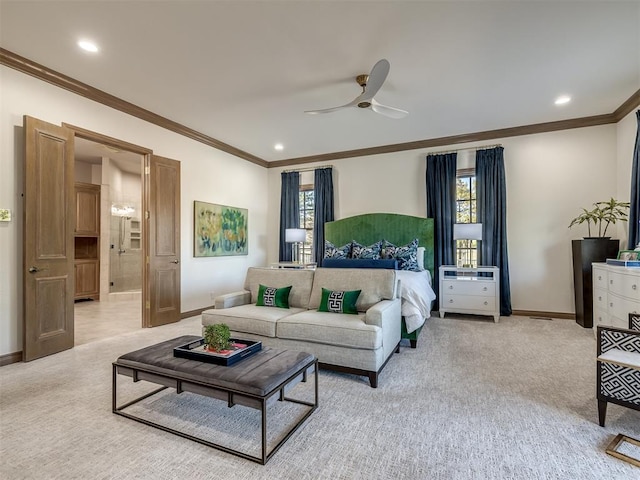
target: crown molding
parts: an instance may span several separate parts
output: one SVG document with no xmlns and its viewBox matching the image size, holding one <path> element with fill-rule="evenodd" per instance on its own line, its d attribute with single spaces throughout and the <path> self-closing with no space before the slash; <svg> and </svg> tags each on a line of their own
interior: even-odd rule
<svg viewBox="0 0 640 480">
<path fill-rule="evenodd" d="M 612 113 L 585 117 L 485 131 L 402 143 L 386 145 L 300 157 L 268 162 L 261 158 L 234 147 L 202 133 L 149 111 L 55 71 L 0 47 L 0 64 L 4 65 L 84 97 L 179 134 L 196 141 L 266 168 L 275 168 L 309 163 L 330 161 L 347 158 L 384 154 L 417 149 L 423 149 L 504 138 L 616 123 L 640 105 L 640 88 Z"/>
<path fill-rule="evenodd" d="M 83 83 L 0 47 L 0 64 L 4 65 L 84 97 L 133 116 L 181 135 L 248 161 L 266 168 L 268 164 L 265 160 L 197 131 L 147 110 L 100 90 Z"/>
<path fill-rule="evenodd" d="M 602 115 L 520 126 L 437 138 L 397 144 L 387 145 L 302 157 L 286 159 L 269 163 L 268 167 L 273 168 L 317 162 L 323 162 L 356 157 L 390 153 L 409 150 L 431 148 L 473 142 L 492 140 L 503 138 L 549 132 L 615 123 L 617 121 L 614 114 L 604 114 Z"/>
</svg>

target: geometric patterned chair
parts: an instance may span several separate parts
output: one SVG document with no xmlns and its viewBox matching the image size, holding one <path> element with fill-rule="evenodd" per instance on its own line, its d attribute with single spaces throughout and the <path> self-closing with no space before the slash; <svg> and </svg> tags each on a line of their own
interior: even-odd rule
<svg viewBox="0 0 640 480">
<path fill-rule="evenodd" d="M 605 426 L 607 403 L 611 402 L 640 411 L 640 328 L 635 330 L 606 326 L 598 326 L 597 331 L 598 340 L 597 351 L 597 391 L 599 422 L 600 426 Z M 630 315 L 630 324 L 632 320 Z"/>
</svg>

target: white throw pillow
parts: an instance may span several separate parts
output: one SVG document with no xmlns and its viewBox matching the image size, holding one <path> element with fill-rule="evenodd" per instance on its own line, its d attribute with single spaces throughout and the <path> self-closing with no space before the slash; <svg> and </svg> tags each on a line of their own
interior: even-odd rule
<svg viewBox="0 0 640 480">
<path fill-rule="evenodd" d="M 417 250 L 417 261 L 419 270 L 421 271 L 425 270 L 424 265 L 424 259 L 425 247 L 418 247 Z"/>
</svg>

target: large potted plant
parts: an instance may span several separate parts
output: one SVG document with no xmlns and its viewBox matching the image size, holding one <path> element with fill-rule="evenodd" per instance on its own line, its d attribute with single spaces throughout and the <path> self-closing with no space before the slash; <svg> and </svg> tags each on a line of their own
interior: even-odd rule
<svg viewBox="0 0 640 480">
<path fill-rule="evenodd" d="M 608 201 L 595 202 L 592 209 L 582 209 L 582 213 L 573 219 L 569 225 L 569 228 L 586 223 L 588 232 L 587 236 L 580 240 L 572 240 L 572 246 L 574 277 L 574 290 L 576 322 L 586 328 L 591 328 L 593 324 L 592 271 L 592 262 L 604 262 L 608 258 L 616 258 L 619 248 L 619 241 L 607 236 L 607 230 L 611 224 L 627 221 L 630 202 L 621 202 L 612 198 Z"/>
</svg>

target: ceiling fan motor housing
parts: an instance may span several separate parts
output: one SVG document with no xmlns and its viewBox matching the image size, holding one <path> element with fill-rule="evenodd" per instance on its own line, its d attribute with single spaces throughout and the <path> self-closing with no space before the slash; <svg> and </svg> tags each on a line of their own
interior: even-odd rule
<svg viewBox="0 0 640 480">
<path fill-rule="evenodd" d="M 365 74 L 361 74 L 356 77 L 356 80 L 358 84 L 362 87 L 364 94 L 369 77 L 369 75 Z M 357 104 L 358 107 L 363 108 L 368 108 L 371 106 L 371 102 L 364 101 L 366 102 L 361 102 Z"/>
</svg>

